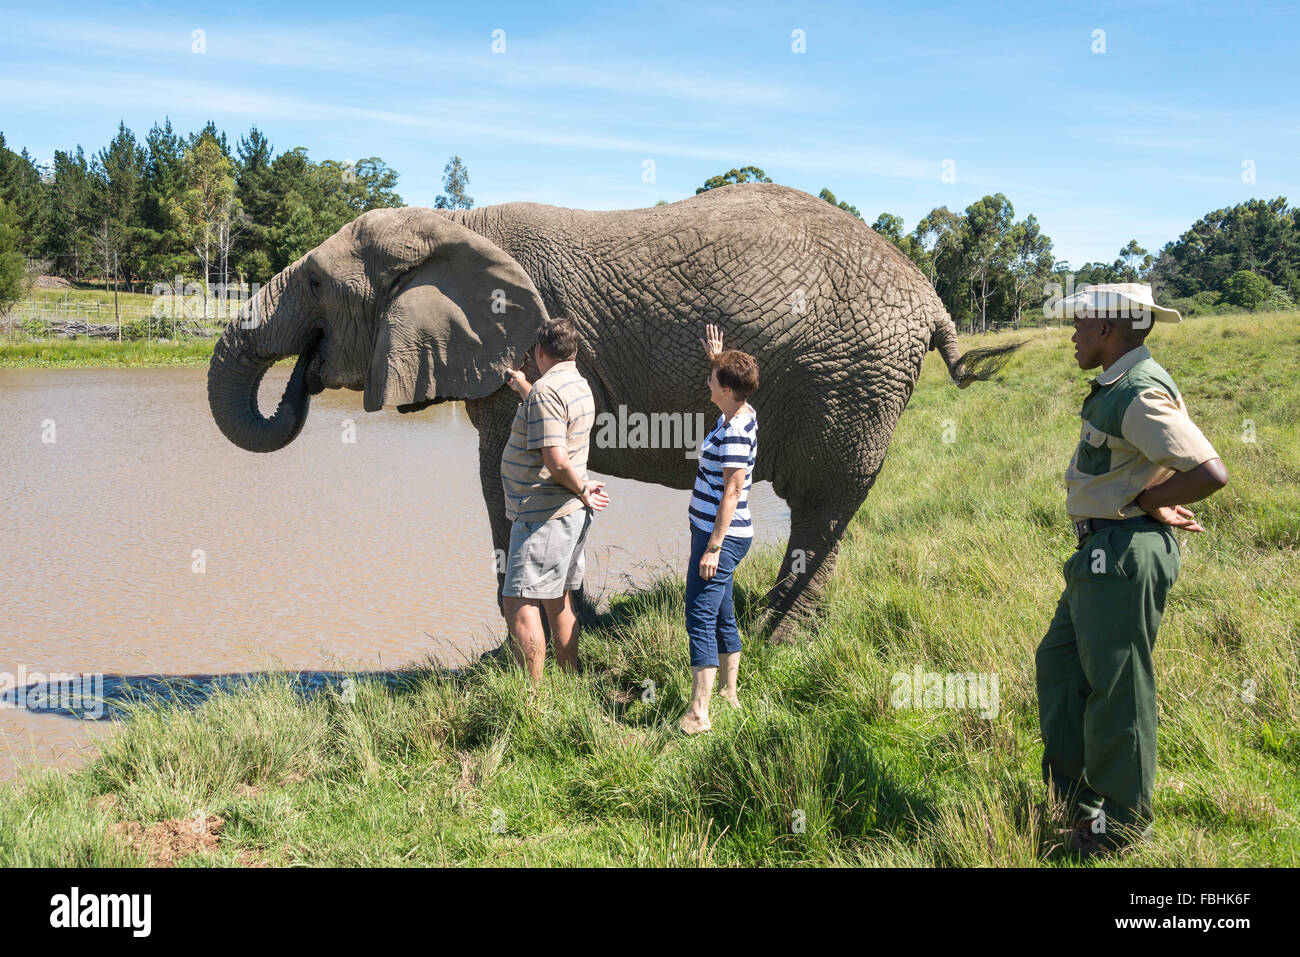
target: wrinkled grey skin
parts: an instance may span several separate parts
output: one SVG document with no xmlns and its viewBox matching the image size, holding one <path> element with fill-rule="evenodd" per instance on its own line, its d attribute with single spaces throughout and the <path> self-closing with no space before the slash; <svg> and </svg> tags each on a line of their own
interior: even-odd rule
<svg viewBox="0 0 1300 957">
<path fill-rule="evenodd" d="M 791 509 L 791 533 L 779 579 L 769 593 L 761 625 L 782 641 L 812 612 L 833 569 L 839 541 L 881 468 L 893 429 L 915 386 L 926 350 L 937 347 L 959 385 L 974 380 L 983 355 L 959 356 L 953 324 L 929 283 L 903 254 L 856 218 L 810 195 L 777 185 L 747 184 L 716 189 L 667 206 L 596 213 L 521 202 L 452 213 L 416 208 L 369 211 L 279 274 L 256 296 L 249 318 L 224 330 L 209 368 L 209 400 L 217 425 L 235 444 L 252 451 L 273 451 L 291 442 L 303 425 L 310 395 L 329 387 L 363 390 L 366 411 L 462 399 L 480 435 L 480 476 L 496 549 L 509 543 L 498 462 L 519 400 L 503 384 L 503 373 L 522 364 L 538 325 L 547 315 L 573 318 L 583 336 L 577 361 L 601 412 L 702 413 L 710 427 L 716 416 L 706 384 L 707 366 L 699 340 L 707 322 L 720 325 L 727 347 L 751 352 L 759 362 L 761 386 L 752 399 L 761 428 L 755 480 L 769 480 Z M 698 463 L 680 449 L 599 448 L 593 436 L 589 465 L 597 472 L 684 489 L 691 488 Z M 267 420 L 256 409 L 256 383 L 274 360 L 300 356 L 277 412 Z M 635 509 L 634 500 L 611 506 Z"/>
</svg>

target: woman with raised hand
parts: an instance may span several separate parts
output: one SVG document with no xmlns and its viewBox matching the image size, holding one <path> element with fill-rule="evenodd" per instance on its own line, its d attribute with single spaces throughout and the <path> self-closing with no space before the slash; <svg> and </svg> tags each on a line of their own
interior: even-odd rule
<svg viewBox="0 0 1300 957">
<path fill-rule="evenodd" d="M 758 367 L 755 358 L 737 350 L 723 350 L 721 331 L 710 323 L 701 342 L 710 361 L 709 384 L 711 401 L 721 411 L 714 428 L 704 439 L 699 452 L 699 466 L 690 503 L 691 555 L 688 567 L 685 610 L 692 671 L 692 701 L 680 724 L 682 732 L 693 734 L 710 730 L 709 706 L 715 679 L 719 679 L 718 695 L 738 710 L 737 676 L 742 645 L 733 609 L 733 574 L 752 544 L 753 527 L 747 501 L 757 452 L 757 415 L 747 400 L 758 387 Z"/>
</svg>

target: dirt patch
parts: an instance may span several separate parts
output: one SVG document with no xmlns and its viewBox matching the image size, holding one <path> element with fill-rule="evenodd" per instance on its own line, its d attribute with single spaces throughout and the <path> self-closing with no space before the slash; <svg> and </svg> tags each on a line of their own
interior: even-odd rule
<svg viewBox="0 0 1300 957">
<path fill-rule="evenodd" d="M 182 818 L 166 820 L 146 826 L 134 821 L 113 823 L 109 827 L 109 834 L 126 841 L 146 855 L 151 867 L 170 867 L 180 858 L 191 854 L 212 851 L 217 848 L 224 819 L 215 815 L 210 815 L 201 821 L 195 818 Z"/>
<path fill-rule="evenodd" d="M 40 276 L 34 281 L 33 286 L 40 289 L 71 289 L 75 288 L 72 282 L 65 278 L 53 276 Z"/>
</svg>

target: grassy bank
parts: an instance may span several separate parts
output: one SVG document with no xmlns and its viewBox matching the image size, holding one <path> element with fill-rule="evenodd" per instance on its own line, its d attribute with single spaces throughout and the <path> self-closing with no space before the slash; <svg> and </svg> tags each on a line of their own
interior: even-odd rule
<svg viewBox="0 0 1300 957">
<path fill-rule="evenodd" d="M 154 853 L 113 835 L 124 827 L 213 815 L 211 839 L 181 864 L 640 864 L 1069 865 L 1035 815 L 1043 796 L 1032 658 L 1061 588 L 1060 565 L 1074 545 L 1063 514 L 1062 472 L 1076 440 L 1085 379 L 1072 362 L 1066 329 L 1022 333 L 1029 341 L 996 382 L 957 391 L 932 353 L 875 489 L 850 529 L 814 640 L 785 648 L 749 644 L 741 672 L 742 713 L 715 706 L 713 733 L 691 740 L 673 734 L 689 691 L 680 580 L 620 598 L 583 636 L 584 675 L 550 674 L 534 697 L 514 670 L 488 658 L 460 676 L 418 671 L 399 689 L 359 681 L 353 701 L 332 692 L 304 699 L 278 679 L 211 700 L 198 711 L 142 710 L 93 765 L 75 774 L 47 772 L 0 791 L 0 864 L 141 863 Z M 1193 414 L 1227 463 L 1232 484 L 1196 510 L 1208 532 L 1185 540 L 1183 573 L 1171 597 L 1155 656 L 1161 698 L 1156 841 L 1113 865 L 1297 865 L 1300 861 L 1300 403 L 1300 312 L 1262 317 L 1216 317 L 1155 329 L 1150 344 L 1186 393 Z M 991 721 L 974 710 L 898 710 L 890 705 L 892 674 L 922 672 L 997 673 L 1000 701 Z M 775 574 L 780 556 L 767 548 L 752 553 L 737 578 L 744 620 Z"/>
<path fill-rule="evenodd" d="M 168 342 L 123 341 L 83 338 L 19 342 L 0 341 L 0 368 L 56 367 L 61 368 L 92 367 L 145 367 L 184 364 L 206 364 L 211 358 L 216 339 L 191 338 Z"/>
<path fill-rule="evenodd" d="M 154 317 L 148 330 L 145 321 L 159 300 L 153 293 L 132 293 L 120 289 L 115 302 L 113 289 L 89 283 L 78 283 L 73 286 L 35 289 L 11 309 L 0 337 L 0 368 L 45 367 L 145 367 L 208 362 L 216 339 L 184 335 L 184 329 L 174 336 L 171 319 Z M 111 326 L 116 322 L 115 309 L 120 308 L 124 341 L 84 337 L 69 339 L 50 334 L 48 323 L 71 320 Z M 191 296 L 183 305 L 193 315 L 202 311 Z M 219 327 L 224 321 L 214 316 L 206 321 L 211 328 Z M 174 340 L 159 343 L 159 337 Z"/>
</svg>

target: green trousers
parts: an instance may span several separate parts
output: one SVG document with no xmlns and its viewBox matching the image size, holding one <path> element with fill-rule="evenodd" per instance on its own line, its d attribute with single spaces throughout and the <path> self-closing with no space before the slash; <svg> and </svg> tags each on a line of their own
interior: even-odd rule
<svg viewBox="0 0 1300 957">
<path fill-rule="evenodd" d="M 1091 534 L 1063 566 L 1065 587 L 1048 630 L 1035 655 L 1043 754 L 1043 780 L 1067 801 L 1072 826 L 1093 819 L 1093 830 L 1109 834 L 1114 842 L 1150 829 L 1156 764 L 1157 705 L 1152 653 L 1168 592 L 1177 578 L 1182 558 L 1172 528 L 1154 520 L 1146 523 L 1107 527 Z"/>
</svg>

